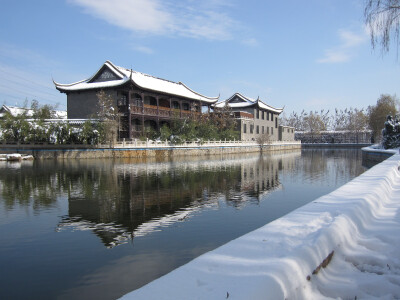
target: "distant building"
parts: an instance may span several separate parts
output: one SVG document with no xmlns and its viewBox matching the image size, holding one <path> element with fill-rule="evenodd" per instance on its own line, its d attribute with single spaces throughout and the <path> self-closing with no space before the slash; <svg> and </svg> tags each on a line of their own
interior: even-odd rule
<svg viewBox="0 0 400 300">
<path fill-rule="evenodd" d="M 0 119 L 4 118 L 4 114 L 8 113 L 15 117 L 24 114 L 26 114 L 27 118 L 29 118 L 33 117 L 34 112 L 32 109 L 14 106 L 3 105 L 0 109 Z M 54 111 L 54 118 L 57 119 L 66 119 L 67 117 L 67 112 L 65 111 Z"/>
<path fill-rule="evenodd" d="M 107 60 L 92 77 L 72 84 L 62 84 L 54 82 L 56 88 L 67 95 L 67 105 L 68 119 L 81 119 L 90 118 L 98 110 L 98 102 L 97 93 L 102 90 L 114 98 L 121 116 L 119 134 L 120 138 L 132 138 L 141 135 L 147 127 L 158 131 L 163 124 L 168 124 L 174 118 L 194 117 L 201 114 L 203 106 L 209 107 L 218 101 L 218 97 L 206 97 L 192 90 L 180 82 L 174 82 L 117 66 Z"/>
<path fill-rule="evenodd" d="M 222 108 L 226 105 L 230 107 L 234 114 L 234 116 L 238 121 L 238 129 L 240 132 L 240 140 L 256 140 L 258 136 L 265 135 L 265 134 L 269 135 L 271 141 L 284 140 L 289 141 L 294 140 L 294 128 L 285 126 L 279 126 L 279 115 L 283 112 L 283 108 L 275 108 L 266 104 L 259 99 L 255 100 L 244 96 L 239 93 L 236 93 L 223 102 L 216 103 L 215 107 Z"/>
</svg>

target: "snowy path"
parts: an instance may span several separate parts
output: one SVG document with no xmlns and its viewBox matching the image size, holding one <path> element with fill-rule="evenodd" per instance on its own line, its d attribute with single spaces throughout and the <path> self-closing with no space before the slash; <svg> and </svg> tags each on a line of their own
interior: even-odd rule
<svg viewBox="0 0 400 300">
<path fill-rule="evenodd" d="M 400 155 L 395 155 L 328 195 L 323 196 L 283 217 L 199 257 L 187 264 L 137 290 L 125 295 L 124 299 L 328 299 L 400 299 Z"/>
</svg>

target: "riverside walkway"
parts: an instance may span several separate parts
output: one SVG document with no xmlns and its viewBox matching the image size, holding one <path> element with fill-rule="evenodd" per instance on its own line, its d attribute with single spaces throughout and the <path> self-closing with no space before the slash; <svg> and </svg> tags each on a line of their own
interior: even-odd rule
<svg viewBox="0 0 400 300">
<path fill-rule="evenodd" d="M 394 155 L 333 192 L 321 197 L 283 217 L 199 257 L 179 268 L 137 290 L 125 295 L 122 299 L 338 299 L 400 299 L 400 204 L 400 154 Z"/>
</svg>

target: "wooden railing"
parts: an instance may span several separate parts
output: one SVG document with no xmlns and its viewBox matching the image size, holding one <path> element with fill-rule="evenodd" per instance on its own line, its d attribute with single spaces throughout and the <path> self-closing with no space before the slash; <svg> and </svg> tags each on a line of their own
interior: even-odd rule
<svg viewBox="0 0 400 300">
<path fill-rule="evenodd" d="M 157 106 L 150 105 L 146 104 L 145 103 L 143 107 L 139 106 L 131 106 L 131 113 L 136 114 L 138 114 L 148 116 L 154 116 L 165 117 L 170 118 L 174 116 L 181 117 L 179 116 L 185 117 L 189 115 L 199 115 L 202 113 L 198 112 L 190 111 L 170 108 L 168 107 L 159 106 L 157 110 Z"/>
<path fill-rule="evenodd" d="M 238 111 L 240 112 L 234 112 L 234 114 L 235 118 L 239 118 L 254 119 L 254 115 L 250 113 L 246 112 Z"/>
</svg>

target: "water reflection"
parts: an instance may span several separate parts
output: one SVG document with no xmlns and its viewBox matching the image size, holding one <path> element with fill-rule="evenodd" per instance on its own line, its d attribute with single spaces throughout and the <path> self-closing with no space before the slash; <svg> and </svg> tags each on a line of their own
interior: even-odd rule
<svg viewBox="0 0 400 300">
<path fill-rule="evenodd" d="M 91 230 L 101 239 L 105 246 L 110 247 L 124 243 L 136 237 L 144 236 L 165 227 L 188 220 L 192 215 L 206 208 L 218 208 L 222 199 L 228 205 L 240 209 L 250 203 L 258 203 L 264 195 L 280 187 L 278 171 L 284 160 L 287 165 L 301 154 L 297 152 L 271 156 L 240 156 L 221 157 L 217 160 L 201 161 L 203 160 L 136 163 L 129 161 L 117 161 L 112 164 L 112 168 L 103 173 L 90 167 L 90 175 L 83 173 L 79 182 L 74 182 L 75 190 L 69 196 L 69 214 L 63 218 L 58 226 L 58 230 L 68 229 L 73 230 Z"/>
<path fill-rule="evenodd" d="M 68 199 L 68 215 L 62 216 L 56 230 L 90 230 L 99 237 L 105 246 L 110 248 L 133 239 L 186 220 L 196 213 L 206 208 L 218 208 L 222 201 L 238 210 L 249 204 L 257 204 L 270 192 L 281 187 L 279 180 L 279 171 L 286 170 L 290 171 L 294 168 L 296 158 L 300 157 L 300 151 L 261 156 L 252 154 L 215 157 L 207 160 L 196 158 L 163 161 L 152 159 L 144 161 L 120 160 L 106 160 L 44 161 L 21 165 L 15 169 L 13 165 L 5 164 L 0 165 L 9 171 L 0 174 L 0 184 L 2 196 L 6 209 L 11 209 L 15 206 L 33 206 L 34 212 L 55 205 L 59 196 L 66 195 Z"/>
</svg>

